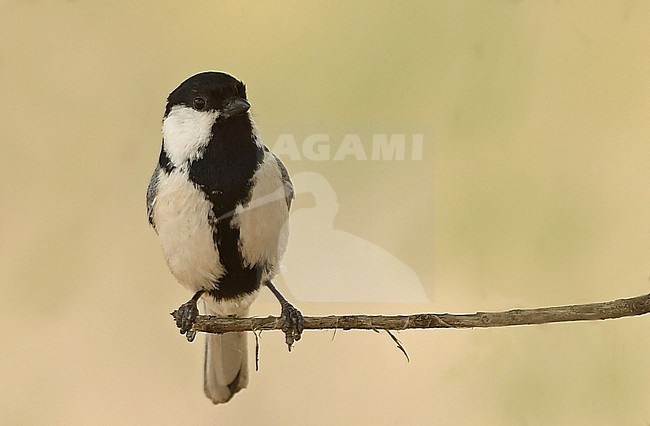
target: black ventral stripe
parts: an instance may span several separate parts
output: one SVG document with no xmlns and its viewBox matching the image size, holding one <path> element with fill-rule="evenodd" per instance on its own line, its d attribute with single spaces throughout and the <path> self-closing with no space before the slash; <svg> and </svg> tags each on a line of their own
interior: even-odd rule
<svg viewBox="0 0 650 426">
<path fill-rule="evenodd" d="M 261 274 L 266 266 L 258 264 L 246 266 L 239 247 L 240 229 L 232 226 L 233 214 L 236 206 L 250 201 L 252 181 L 255 172 L 259 167 L 263 159 L 264 153 L 261 147 L 255 143 L 252 127 L 248 116 L 244 115 L 213 125 L 212 138 L 206 147 L 202 158 L 191 163 L 189 167 L 189 178 L 205 193 L 208 200 L 212 203 L 214 218 L 219 220 L 214 224 L 215 230 L 213 237 L 225 272 L 218 282 L 218 289 L 209 293 L 217 299 L 229 299 L 253 292 L 260 286 Z"/>
</svg>

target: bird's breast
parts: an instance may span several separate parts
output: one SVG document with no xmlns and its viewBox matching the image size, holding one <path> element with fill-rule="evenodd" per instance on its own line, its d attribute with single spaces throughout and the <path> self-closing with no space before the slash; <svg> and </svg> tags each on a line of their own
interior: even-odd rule
<svg viewBox="0 0 650 426">
<path fill-rule="evenodd" d="M 253 176 L 250 197 L 246 203 L 238 203 L 235 209 L 232 225 L 240 229 L 240 246 L 243 262 L 248 265 L 264 264 L 270 278 L 279 271 L 280 261 L 286 250 L 289 232 L 288 225 L 288 208 L 285 198 L 285 191 L 280 172 L 274 159 L 269 156 L 265 158 Z"/>
<path fill-rule="evenodd" d="M 206 199 L 206 194 L 190 181 L 187 170 L 175 169 L 170 172 L 160 171 L 157 194 L 153 208 L 154 219 L 164 255 L 171 271 L 179 282 L 187 288 L 193 291 L 214 289 L 215 284 L 224 273 L 213 237 L 213 219 L 212 204 Z"/>
</svg>

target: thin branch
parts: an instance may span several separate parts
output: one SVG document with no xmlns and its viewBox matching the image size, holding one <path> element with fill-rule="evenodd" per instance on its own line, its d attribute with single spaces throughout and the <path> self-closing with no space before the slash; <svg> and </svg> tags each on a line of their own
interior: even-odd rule
<svg viewBox="0 0 650 426">
<path fill-rule="evenodd" d="M 539 324 L 560 322 L 602 320 L 642 315 L 650 313 L 650 293 L 642 296 L 605 302 L 529 309 L 517 309 L 499 312 L 480 312 L 469 314 L 432 313 L 390 316 L 378 315 L 351 315 L 316 317 L 304 317 L 304 330 L 327 329 L 398 330 L 444 328 L 484 328 Z M 193 330 L 210 333 L 219 333 L 266 330 L 282 330 L 283 322 L 281 317 L 251 318 L 229 318 L 201 315 L 195 319 Z"/>
</svg>

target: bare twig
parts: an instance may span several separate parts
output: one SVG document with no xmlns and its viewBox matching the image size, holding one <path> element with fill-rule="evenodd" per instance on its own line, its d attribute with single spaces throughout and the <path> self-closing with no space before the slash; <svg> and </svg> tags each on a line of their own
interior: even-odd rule
<svg viewBox="0 0 650 426">
<path fill-rule="evenodd" d="M 601 320 L 643 315 L 650 312 L 650 294 L 635 297 L 597 303 L 528 309 L 517 309 L 500 312 L 480 312 L 469 314 L 432 313 L 390 316 L 378 315 L 353 315 L 314 317 L 304 317 L 304 330 L 325 329 L 401 330 L 410 329 L 452 328 L 482 328 L 540 324 L 560 322 Z M 203 332 L 216 333 L 268 330 L 281 330 L 283 325 L 282 319 L 278 317 L 254 318 L 228 318 L 200 315 L 196 319 L 192 330 Z"/>
</svg>

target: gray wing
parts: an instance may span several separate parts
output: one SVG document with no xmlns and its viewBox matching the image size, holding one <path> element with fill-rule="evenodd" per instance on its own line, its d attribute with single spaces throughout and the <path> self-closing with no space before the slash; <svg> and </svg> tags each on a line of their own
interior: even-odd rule
<svg viewBox="0 0 650 426">
<path fill-rule="evenodd" d="M 155 224 L 153 218 L 153 207 L 156 199 L 157 193 L 158 179 L 160 168 L 158 164 L 151 178 L 147 190 L 147 212 L 149 224 L 155 229 Z"/>
<path fill-rule="evenodd" d="M 269 151 L 269 152 L 273 157 L 276 161 L 280 170 L 282 179 L 284 185 L 285 193 L 285 199 L 289 210 L 291 208 L 292 202 L 295 198 L 295 194 L 293 184 L 286 168 L 279 158 L 273 153 Z"/>
</svg>

